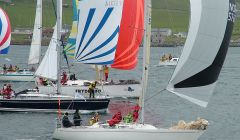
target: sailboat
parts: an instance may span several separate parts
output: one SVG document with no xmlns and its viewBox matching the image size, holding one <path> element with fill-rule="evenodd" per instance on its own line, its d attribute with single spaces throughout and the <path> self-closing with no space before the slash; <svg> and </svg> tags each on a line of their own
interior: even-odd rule
<svg viewBox="0 0 240 140">
<path fill-rule="evenodd" d="M 50 66 L 55 64 L 59 66 L 60 64 L 59 58 L 61 53 L 60 37 L 61 29 L 61 24 L 62 26 L 61 20 L 62 16 L 59 14 L 62 13 L 62 0 L 57 0 L 58 3 L 57 8 L 58 17 L 57 15 L 57 22 L 54 28 L 53 36 L 48 49 L 44 57 L 35 74 L 40 77 L 45 78 L 52 80 L 57 80 L 57 93 L 47 94 L 27 93 L 25 90 L 12 96 L 7 95 L 0 96 L 0 111 L 22 111 L 27 112 L 25 111 L 34 112 L 58 112 L 59 114 L 59 109 L 64 110 L 69 112 L 73 112 L 77 109 L 82 113 L 87 113 L 98 112 L 103 113 L 107 112 L 108 105 L 111 99 L 105 97 L 87 98 L 83 96 L 76 97 L 72 96 L 61 95 L 59 75 L 59 67 L 53 68 Z M 50 59 L 51 61 L 48 60 L 48 57 L 58 57 L 55 59 Z M 6 98 L 8 96 L 11 98 Z M 6 93 L 9 94 L 11 93 Z"/>
<path fill-rule="evenodd" d="M 33 34 L 32 39 L 29 56 L 28 63 L 29 65 L 38 64 L 40 59 L 41 49 L 42 28 L 42 0 L 37 0 L 36 9 L 35 21 L 34 26 Z M 0 75 L 0 80 L 3 81 L 35 81 L 34 70 L 28 69 L 20 69 L 18 70 L 2 72 Z"/>
<path fill-rule="evenodd" d="M 137 63 L 137 58 L 139 46 L 140 46 L 143 34 L 143 12 L 136 9 L 135 2 L 129 2 L 129 4 L 125 6 L 123 10 L 123 14 L 120 26 L 118 42 L 116 47 L 116 51 L 113 62 L 115 63 L 108 65 L 112 68 L 123 70 L 130 70 L 134 69 Z M 109 82 L 105 82 L 100 80 L 99 83 L 103 83 L 97 86 L 97 92 L 100 94 L 105 94 L 111 97 L 118 97 L 137 98 L 140 96 L 141 86 L 139 81 L 133 80 L 122 80 Z M 77 29 L 77 25 L 80 26 L 84 25 L 86 23 L 81 23 L 82 19 L 78 20 L 77 13 L 77 4 L 76 0 L 73 0 L 73 8 L 74 14 L 73 18 L 72 31 L 69 38 L 68 43 L 64 49 L 64 51 L 69 58 L 73 58 L 76 45 Z M 83 79 L 71 80 L 69 79 L 66 84 L 61 86 L 62 93 L 65 95 L 71 95 L 77 91 L 83 93 L 87 93 L 88 87 L 86 83 L 90 83 L 94 80 L 81 80 Z M 44 86 L 38 85 L 40 93 L 51 93 L 55 91 L 54 87 L 48 86 Z M 88 55 L 93 55 L 93 49 L 91 53 L 89 50 L 89 54 L 86 53 L 84 57 Z M 97 67 L 102 67 L 102 65 L 97 65 Z M 93 42 L 97 39 L 93 39 L 92 43 Z M 90 32 L 92 31 L 87 31 Z"/>
<path fill-rule="evenodd" d="M 236 5 L 234 0 L 223 0 L 220 4 L 218 0 L 190 0 L 191 6 L 191 16 L 188 36 L 182 54 L 167 88 L 167 89 L 175 94 L 201 106 L 206 107 L 210 96 L 212 93 L 222 67 L 228 48 L 236 15 Z M 111 128 L 107 123 L 97 123 L 91 126 L 85 126 L 65 128 L 57 128 L 53 134 L 53 139 L 66 140 L 75 140 L 79 139 L 90 140 L 98 138 L 99 139 L 111 140 L 113 138 L 117 140 L 123 139 L 126 140 L 134 139 L 143 140 L 196 140 L 207 130 L 179 129 L 160 129 L 144 122 L 144 95 L 145 97 L 148 76 L 149 64 L 150 33 L 151 29 L 151 0 L 145 0 L 145 27 L 143 63 L 143 82 L 142 84 L 143 88 L 140 105 L 141 107 L 141 118 L 139 123 L 129 123 L 131 124 L 121 123 Z M 204 57 L 200 57 L 199 55 L 204 55 Z"/>
<path fill-rule="evenodd" d="M 177 57 L 172 57 L 171 54 L 165 54 L 162 56 L 161 57 L 159 62 L 159 66 L 176 66 L 178 62 L 179 58 Z"/>
</svg>

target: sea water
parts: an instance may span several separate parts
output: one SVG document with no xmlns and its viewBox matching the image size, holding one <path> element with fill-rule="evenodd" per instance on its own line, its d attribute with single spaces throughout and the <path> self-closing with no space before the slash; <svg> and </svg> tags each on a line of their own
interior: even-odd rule
<svg viewBox="0 0 240 140">
<path fill-rule="evenodd" d="M 210 124 L 207 130 L 200 138 L 200 140 L 240 140 L 240 113 L 239 109 L 240 103 L 240 48 L 230 48 L 228 52 L 227 57 L 220 75 L 215 91 L 207 108 L 202 108 L 178 97 L 164 90 L 174 70 L 174 67 L 162 67 L 158 66 L 159 58 L 165 53 L 170 53 L 174 56 L 179 56 L 183 47 L 178 47 L 176 48 L 151 48 L 151 62 L 149 74 L 149 80 L 146 98 L 145 122 L 160 127 L 168 128 L 175 124 L 180 120 L 190 121 L 195 120 L 200 117 L 208 120 Z M 0 140 L 50 140 L 53 132 L 56 127 L 56 122 L 57 114 L 51 113 L 28 113 L 24 112 L 20 113 L 6 112 L 0 112 Z M 29 50 L 29 46 L 12 46 L 8 55 L 0 56 L 0 65 L 7 64 L 17 64 L 20 68 L 27 67 L 27 62 Z M 118 111 L 121 111 L 124 115 L 131 110 L 131 107 L 138 101 L 134 100 L 119 99 L 117 100 L 111 100 L 109 107 L 109 112 L 106 114 L 101 114 L 100 120 L 110 119 L 112 115 Z M 140 51 L 138 67 L 132 71 L 123 71 L 110 69 L 109 79 L 132 79 L 141 80 L 142 51 Z M 71 69 L 72 72 L 76 73 L 77 78 L 86 79 L 94 79 L 95 71 L 87 65 L 79 64 L 75 64 Z M 12 84 L 16 92 L 27 88 L 33 88 L 35 83 L 27 82 L 16 82 Z M 88 124 L 88 120 L 91 118 L 92 114 L 88 115 L 82 115 L 83 121 L 84 124 Z M 47 48 L 43 47 L 43 53 Z M 1 82 L 0 87 L 5 83 Z M 64 67 L 67 62 L 63 62 Z"/>
</svg>

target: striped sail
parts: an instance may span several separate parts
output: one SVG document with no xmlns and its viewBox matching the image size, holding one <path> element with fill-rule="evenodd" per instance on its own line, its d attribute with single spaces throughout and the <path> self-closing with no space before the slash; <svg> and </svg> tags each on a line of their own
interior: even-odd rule
<svg viewBox="0 0 240 140">
<path fill-rule="evenodd" d="M 11 38 L 11 28 L 10 21 L 6 13 L 5 11 L 4 13 L 4 10 L 0 8 L 0 54 L 7 54 L 9 49 Z"/>
<path fill-rule="evenodd" d="M 142 0 L 124 0 L 123 12 L 122 17 L 120 28 L 119 38 L 114 61 L 114 64 L 111 65 L 112 68 L 115 68 L 125 70 L 130 70 L 134 68 L 137 64 L 138 59 L 137 59 L 139 48 L 140 44 L 141 46 L 144 30 L 144 1 Z"/>
<path fill-rule="evenodd" d="M 41 54 L 41 47 L 42 31 L 42 0 L 37 0 L 36 11 L 35 21 L 33 33 L 31 45 L 30 50 L 28 62 L 28 64 L 35 64 L 39 63 Z"/>
<path fill-rule="evenodd" d="M 77 29 L 78 23 L 78 12 L 77 8 L 78 4 L 78 0 L 72 0 L 73 14 L 73 20 L 71 32 L 69 36 L 69 38 L 67 44 L 64 48 L 64 51 L 65 53 L 68 57 L 73 59 L 74 57 L 74 55 L 76 44 Z"/>
<path fill-rule="evenodd" d="M 101 65 L 112 64 L 114 60 L 115 54 L 119 33 L 120 27 L 120 23 L 122 15 L 123 0 L 114 0 L 116 1 L 108 0 L 103 0 L 100 2 L 96 2 L 96 0 L 88 0 L 86 1 L 79 1 L 79 7 L 78 5 L 79 13 L 79 17 L 77 41 L 76 45 L 75 56 L 75 60 L 78 62 L 88 64 L 94 64 Z"/>
<path fill-rule="evenodd" d="M 50 42 L 49 46 L 40 64 L 36 72 L 35 73 L 36 76 L 52 80 L 52 81 L 56 81 L 57 79 L 57 68 L 58 70 L 57 63 L 57 46 L 58 48 L 57 41 L 57 27 L 55 24 L 53 35 Z"/>
<path fill-rule="evenodd" d="M 203 107 L 206 107 L 213 92 L 217 80 L 225 59 L 232 32 L 236 14 L 236 7 L 235 0 L 221 0 L 221 2 L 218 0 L 190 0 L 191 4 L 191 18 L 188 36 L 182 54 L 167 88 L 170 91 L 181 97 L 186 99 Z"/>
</svg>

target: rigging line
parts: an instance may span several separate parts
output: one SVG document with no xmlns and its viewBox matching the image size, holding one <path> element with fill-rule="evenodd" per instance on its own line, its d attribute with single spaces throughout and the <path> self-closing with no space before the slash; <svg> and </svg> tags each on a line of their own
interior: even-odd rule
<svg viewBox="0 0 240 140">
<path fill-rule="evenodd" d="M 53 7 L 55 16 L 56 20 L 57 18 L 56 8 L 55 5 L 54 0 L 52 0 Z"/>
<path fill-rule="evenodd" d="M 17 93 L 22 92 L 20 90 L 24 87 L 26 90 L 25 86 L 26 88 L 26 84 L 27 85 L 33 81 L 28 81 L 26 82 L 22 85 L 21 85 L 14 90 L 16 94 Z M 11 81 L 10 83 L 13 85 L 13 83 Z"/>
<path fill-rule="evenodd" d="M 166 87 L 165 89 L 159 91 L 155 94 L 148 98 L 143 101 L 146 102 L 156 96 L 160 93 L 164 91 L 166 91 Z"/>
<path fill-rule="evenodd" d="M 69 74 L 70 72 L 71 74 L 70 67 L 68 59 L 66 52 L 65 50 L 64 52 L 64 49 L 66 45 L 66 43 L 64 41 L 64 35 L 61 35 L 61 40 L 60 38 L 61 45 L 63 49 L 62 50 L 62 54 L 64 57 L 67 64 L 68 70 L 69 70 Z"/>
<path fill-rule="evenodd" d="M 71 109 L 73 110 L 74 106 L 74 102 L 73 103 L 74 99 L 72 99 L 71 103 L 68 105 L 70 106 L 68 106 L 66 111 L 70 110 L 71 105 L 72 107 Z M 72 104 L 73 104 L 73 105 L 72 105 Z"/>
</svg>

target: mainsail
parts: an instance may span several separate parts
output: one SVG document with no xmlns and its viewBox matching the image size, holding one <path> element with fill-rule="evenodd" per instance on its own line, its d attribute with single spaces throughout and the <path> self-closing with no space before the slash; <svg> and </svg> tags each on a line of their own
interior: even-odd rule
<svg viewBox="0 0 240 140">
<path fill-rule="evenodd" d="M 36 10 L 35 21 L 33 33 L 31 45 L 29 57 L 28 62 L 28 64 L 35 64 L 39 63 L 41 54 L 41 47 L 42 31 L 42 0 L 37 0 Z"/>
<path fill-rule="evenodd" d="M 116 52 L 114 62 L 115 63 L 110 66 L 113 68 L 121 69 L 126 70 L 130 70 L 134 68 L 135 68 L 138 59 L 137 59 L 139 48 L 140 44 L 141 46 L 144 30 L 144 1 L 142 0 L 124 0 L 123 10 L 119 36 Z"/>
<path fill-rule="evenodd" d="M 232 32 L 235 19 L 236 5 L 234 0 L 227 0 L 219 2 L 219 0 L 190 0 L 191 6 L 191 18 L 188 36 L 182 54 L 167 88 L 170 91 L 181 97 L 186 99 L 203 107 L 206 107 L 210 98 L 212 94 L 221 69 L 223 65 L 226 55 Z M 215 5 L 217 2 L 217 6 Z"/>
<path fill-rule="evenodd" d="M 114 60 L 117 43 L 119 34 L 121 18 L 122 18 L 122 14 L 123 0 L 114 1 L 114 2 L 107 0 L 100 1 L 105 5 L 101 5 L 94 0 L 89 0 L 85 1 L 79 1 L 79 7 L 78 5 L 79 13 L 79 22 L 77 40 L 75 54 L 75 60 L 81 63 L 92 64 L 103 65 L 112 64 Z"/>
<path fill-rule="evenodd" d="M 3 9 L 0 8 L 0 54 L 7 54 L 9 49 L 11 38 L 11 27 L 9 19 L 6 13 Z"/>
<path fill-rule="evenodd" d="M 78 4 L 78 0 L 72 0 L 73 14 L 73 20 L 71 32 L 69 36 L 69 38 L 67 44 L 64 48 L 64 52 L 68 57 L 73 59 L 74 57 L 74 55 L 76 44 L 77 29 L 78 23 L 78 12 L 77 8 Z"/>
</svg>

